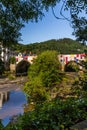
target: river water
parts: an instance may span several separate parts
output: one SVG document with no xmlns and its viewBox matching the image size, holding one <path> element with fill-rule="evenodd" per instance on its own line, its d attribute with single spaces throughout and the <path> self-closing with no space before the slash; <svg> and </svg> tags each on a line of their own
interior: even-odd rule
<svg viewBox="0 0 87 130">
<path fill-rule="evenodd" d="M 27 102 L 25 94 L 21 91 L 23 90 L 17 89 L 16 90 L 6 91 L 8 92 L 4 91 L 6 92 L 0 92 L 0 118 L 2 121 L 2 123 L 5 127 L 10 121 L 12 116 L 20 114 L 23 114 L 24 112 L 24 104 L 28 103 Z"/>
</svg>

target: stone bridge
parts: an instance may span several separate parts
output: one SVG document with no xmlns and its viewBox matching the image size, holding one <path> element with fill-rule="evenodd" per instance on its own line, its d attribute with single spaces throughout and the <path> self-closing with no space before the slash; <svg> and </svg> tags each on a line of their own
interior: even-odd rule
<svg viewBox="0 0 87 130">
<path fill-rule="evenodd" d="M 31 64 L 33 63 L 33 60 L 38 56 L 34 55 L 26 56 L 22 56 L 20 52 L 20 55 L 16 56 L 16 66 L 11 67 L 11 69 L 9 70 L 15 71 L 15 69 L 18 70 L 18 67 L 19 69 L 20 74 L 21 72 L 23 73 L 26 72 L 27 72 L 27 67 L 23 65 L 26 63 L 27 65 L 27 62 Z M 79 63 L 81 61 L 85 60 L 85 58 L 87 55 L 85 54 L 62 54 L 58 55 L 58 58 L 62 66 L 62 70 L 64 70 L 65 65 L 71 61 L 76 61 L 74 62 Z M 22 71 L 23 69 L 24 71 L 22 72 Z M 21 66 L 19 67 L 17 66 Z"/>
<path fill-rule="evenodd" d="M 81 61 L 85 61 L 87 55 L 85 54 L 68 54 L 62 55 L 61 53 L 58 57 L 60 62 L 62 66 L 62 70 L 64 70 L 65 66 L 70 62 L 72 61 L 77 63 L 78 64 L 81 69 L 82 67 L 81 63 L 80 65 Z"/>
</svg>

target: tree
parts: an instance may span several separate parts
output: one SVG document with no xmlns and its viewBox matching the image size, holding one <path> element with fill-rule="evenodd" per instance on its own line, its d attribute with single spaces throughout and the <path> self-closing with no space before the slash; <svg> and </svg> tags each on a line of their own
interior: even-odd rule
<svg viewBox="0 0 87 130">
<path fill-rule="evenodd" d="M 35 20 L 33 19 L 37 20 L 40 15 L 41 15 L 43 14 L 39 11 L 41 10 L 38 5 L 38 1 L 35 2 L 35 0 L 31 1 L 33 2 L 29 1 L 26 1 L 28 0 L 24 1 L 18 0 L 14 1 L 10 0 L 4 1 L 6 0 L 0 0 L 0 41 L 4 42 L 3 43 L 3 45 L 7 45 L 9 43 L 17 42 L 19 40 L 19 36 L 21 36 L 20 29 L 24 26 L 24 22 L 30 20 Z"/>
<path fill-rule="evenodd" d="M 55 17 L 58 19 L 69 20 L 67 21 L 73 22 L 73 18 L 74 20 L 76 15 L 78 18 L 83 11 L 86 15 L 87 13 L 87 1 L 85 0 L 52 0 L 24 0 L 26 1 L 20 0 L 13 1 L 11 0 L 0 0 L 0 41 L 3 41 L 4 46 L 5 45 L 10 42 L 10 43 L 14 41 L 14 42 L 19 40 L 19 36 L 21 35 L 20 30 L 24 25 L 24 22 L 32 21 L 36 21 L 39 19 L 37 18 L 42 18 L 44 15 L 44 8 L 47 12 L 50 6 L 52 9 L 52 11 Z M 59 10 L 60 14 L 60 16 L 56 16 L 55 14 L 54 7 L 58 4 L 62 5 L 61 6 L 61 9 Z M 70 18 L 70 19 L 65 16 L 64 13 L 65 11 L 69 11 L 71 17 Z M 85 17 L 86 19 L 86 16 Z"/>
<path fill-rule="evenodd" d="M 82 44 L 78 44 L 80 43 L 78 41 L 67 38 L 63 38 L 65 39 L 58 39 L 60 40 L 53 39 L 55 40 L 50 40 L 38 43 L 36 43 L 25 45 L 18 44 L 18 45 L 17 47 L 15 43 L 14 49 L 17 51 L 22 52 L 26 52 L 28 55 L 30 51 L 31 52 L 33 53 L 31 54 L 39 54 L 44 51 L 49 50 L 54 50 L 60 53 L 61 54 L 71 54 L 82 53 L 87 52 L 87 46 Z"/>
<path fill-rule="evenodd" d="M 12 58 L 11 56 L 9 60 L 10 64 L 15 64 L 16 63 L 16 59 L 13 55 Z"/>
<path fill-rule="evenodd" d="M 58 58 L 57 54 L 59 54 L 55 51 L 45 51 L 39 55 L 35 60 L 33 64 L 30 67 L 28 71 L 29 81 L 30 82 L 27 82 L 24 88 L 24 90 L 31 98 L 32 99 L 36 102 L 37 101 L 42 101 L 47 99 L 48 98 L 49 98 L 51 88 L 52 88 L 58 83 L 62 80 L 62 76 L 59 74 L 60 70 L 60 61 L 59 63 Z"/>
<path fill-rule="evenodd" d="M 73 20 L 73 26 L 74 30 L 73 35 L 75 35 L 78 41 L 80 41 L 84 44 L 86 44 L 87 40 L 87 19 L 86 19 L 83 17 L 79 18 L 81 19 L 78 18 Z"/>
<path fill-rule="evenodd" d="M 12 42 L 17 42 L 21 35 L 20 31 L 19 33 L 20 30 L 23 26 L 22 21 L 21 23 L 20 19 L 17 19 L 14 15 L 12 12 L 11 14 L 10 7 L 9 8 L 10 5 L 6 7 L 6 8 L 2 6 L 4 6 L 1 2 L 0 4 L 0 8 L 1 6 L 0 10 L 1 14 L 0 12 L 0 25 L 1 29 L 0 34 L 0 40 L 3 44 L 3 46 L 7 46 L 9 42 L 10 43 L 12 44 Z"/>
</svg>

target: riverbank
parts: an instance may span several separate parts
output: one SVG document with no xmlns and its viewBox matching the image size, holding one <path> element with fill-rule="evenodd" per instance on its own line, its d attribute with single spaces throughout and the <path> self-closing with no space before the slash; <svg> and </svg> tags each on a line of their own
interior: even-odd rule
<svg viewBox="0 0 87 130">
<path fill-rule="evenodd" d="M 0 78 L 0 91 L 5 91 L 7 89 L 13 89 L 22 88 L 25 83 L 26 83 L 28 79 L 27 76 L 23 76 L 21 77 L 17 77 L 14 79 L 9 79 L 8 77 Z"/>
</svg>

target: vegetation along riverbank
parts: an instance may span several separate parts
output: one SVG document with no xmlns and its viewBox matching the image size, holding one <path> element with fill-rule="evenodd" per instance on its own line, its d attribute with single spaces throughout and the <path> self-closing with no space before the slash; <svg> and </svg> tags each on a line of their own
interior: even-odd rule
<svg viewBox="0 0 87 130">
<path fill-rule="evenodd" d="M 29 102 L 24 110 L 24 114 L 18 117 L 18 121 L 14 123 L 10 123 L 9 125 L 4 128 L 1 125 L 2 130 L 14 130 L 18 129 L 25 130 L 34 130 L 32 129 L 39 130 L 44 129 L 49 130 L 47 129 L 54 130 L 66 130 L 70 129 L 70 127 L 78 123 L 87 119 L 87 86 L 87 81 L 86 83 L 87 78 L 87 74 L 86 65 L 87 61 L 82 62 L 84 69 L 82 70 L 77 66 L 79 65 L 72 62 L 73 63 L 68 64 L 66 71 L 61 71 L 61 65 L 59 61 L 57 55 L 59 54 L 55 51 L 46 51 L 38 55 L 38 57 L 34 60 L 32 65 L 30 65 L 28 71 L 27 82 L 24 83 L 23 90 L 27 95 Z"/>
</svg>

